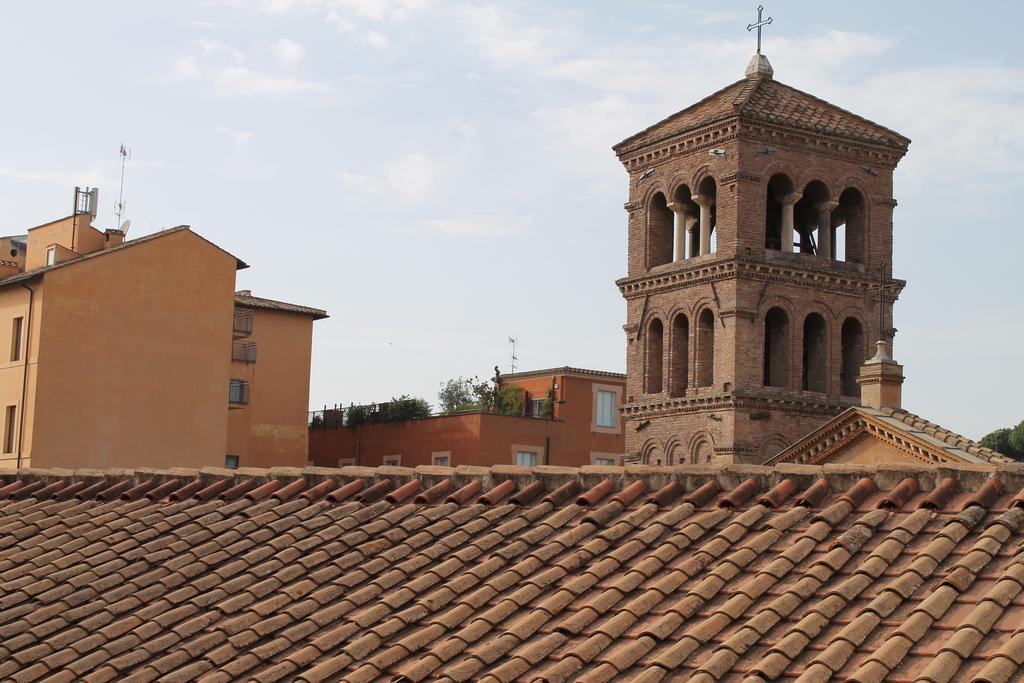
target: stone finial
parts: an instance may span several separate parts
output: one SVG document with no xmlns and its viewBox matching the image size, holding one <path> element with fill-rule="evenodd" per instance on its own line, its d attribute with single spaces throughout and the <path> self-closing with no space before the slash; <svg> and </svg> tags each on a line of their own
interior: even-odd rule
<svg viewBox="0 0 1024 683">
<path fill-rule="evenodd" d="M 759 52 L 755 54 L 749 63 L 745 71 L 746 78 L 765 78 L 772 79 L 774 71 L 767 57 Z"/>
<path fill-rule="evenodd" d="M 879 410 L 884 408 L 901 409 L 901 386 L 904 380 L 903 370 L 902 366 L 893 360 L 889 352 L 887 340 L 877 340 L 876 345 L 877 350 L 875 356 L 865 362 L 860 371 L 857 381 L 861 388 L 861 402 L 862 406 Z"/>
</svg>

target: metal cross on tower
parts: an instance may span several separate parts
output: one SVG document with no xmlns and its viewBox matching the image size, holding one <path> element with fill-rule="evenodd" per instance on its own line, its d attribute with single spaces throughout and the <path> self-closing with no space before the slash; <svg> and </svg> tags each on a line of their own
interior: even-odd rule
<svg viewBox="0 0 1024 683">
<path fill-rule="evenodd" d="M 770 24 L 773 22 L 773 18 L 769 17 L 765 20 L 762 19 L 762 15 L 764 7 L 759 5 L 757 9 L 757 22 L 752 24 L 747 24 L 747 30 L 750 31 L 756 28 L 757 30 L 757 54 L 761 54 L 761 37 L 762 27 Z"/>
</svg>

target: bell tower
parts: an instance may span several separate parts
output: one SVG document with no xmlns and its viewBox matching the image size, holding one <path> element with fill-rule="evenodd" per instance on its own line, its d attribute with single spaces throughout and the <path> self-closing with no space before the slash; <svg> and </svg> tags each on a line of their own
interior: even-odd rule
<svg viewBox="0 0 1024 683">
<path fill-rule="evenodd" d="M 846 408 L 859 403 L 857 376 L 877 340 L 893 341 L 892 306 L 905 283 L 892 277 L 892 174 L 911 142 L 900 134 L 775 80 L 769 60 L 758 51 L 746 69 L 745 77 L 613 147 L 629 176 L 628 219 L 628 275 L 616 282 L 627 303 L 627 390 L 624 402 L 627 453 L 647 463 L 763 462 Z"/>
</svg>

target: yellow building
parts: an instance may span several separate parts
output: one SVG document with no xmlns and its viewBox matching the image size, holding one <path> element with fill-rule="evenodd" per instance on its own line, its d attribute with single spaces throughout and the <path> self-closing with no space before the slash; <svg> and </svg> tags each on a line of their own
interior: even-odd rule
<svg viewBox="0 0 1024 683">
<path fill-rule="evenodd" d="M 234 289 L 236 272 L 247 264 L 182 225 L 126 242 L 121 231 L 93 229 L 89 213 L 78 213 L 28 230 L 27 235 L 0 238 L 0 339 L 7 332 L 11 343 L 0 350 L 9 357 L 0 366 L 0 467 L 196 467 L 230 464 L 246 465 L 251 452 L 261 465 L 302 465 L 307 459 L 305 439 L 283 438 L 299 413 L 304 431 L 308 397 L 312 320 L 327 314 L 294 315 L 285 328 L 305 326 L 304 333 L 276 334 L 277 321 L 267 322 L 267 338 L 260 340 L 261 358 L 291 357 L 292 374 L 275 369 L 267 374 L 274 387 L 271 400 L 234 403 L 238 379 L 246 379 L 245 394 L 257 398 L 260 361 L 249 363 L 248 374 L 239 378 L 234 357 L 238 311 Z M 248 426 L 246 438 L 241 438 L 241 422 Z"/>
</svg>

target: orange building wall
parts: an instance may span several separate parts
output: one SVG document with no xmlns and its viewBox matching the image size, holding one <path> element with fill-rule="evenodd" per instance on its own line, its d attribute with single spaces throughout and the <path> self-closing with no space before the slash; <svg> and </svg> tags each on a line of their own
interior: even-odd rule
<svg viewBox="0 0 1024 683">
<path fill-rule="evenodd" d="M 313 321 L 310 316 L 257 309 L 253 309 L 253 333 L 245 341 L 256 341 L 256 363 L 244 363 L 236 360 L 231 363 L 231 377 L 250 381 L 250 401 L 247 407 L 229 410 L 228 435 L 226 453 L 239 456 L 241 467 L 306 466 L 309 455 L 307 424 Z"/>
<path fill-rule="evenodd" d="M 41 341 L 33 439 L 25 445 L 35 467 L 133 467 L 143 463 L 151 467 L 194 467 L 222 465 L 227 434 L 226 418 L 236 259 L 192 233 L 184 230 L 45 274 L 47 298 L 37 322 Z"/>
<path fill-rule="evenodd" d="M 24 443 L 26 450 L 31 443 L 34 412 L 33 408 L 35 393 L 37 362 L 39 351 L 39 338 L 36 331 L 40 319 L 43 303 L 43 283 L 39 280 L 25 283 L 34 290 L 32 297 L 33 301 L 31 347 L 27 352 L 28 365 L 26 374 L 26 342 L 29 332 L 28 308 L 29 292 L 21 286 L 16 286 L 0 289 L 0 439 L 2 439 L 4 426 L 3 422 L 7 405 L 17 406 L 14 430 L 14 451 L 7 453 L 0 452 L 0 468 L 13 468 L 18 466 L 16 455 L 20 428 L 24 421 Z M 24 319 L 22 334 L 22 360 L 10 361 L 10 355 L 13 319 L 20 316 Z M 26 411 L 23 422 L 21 414 L 23 380 L 27 375 L 25 398 Z M 28 458 L 22 458 L 21 467 L 27 467 L 32 464 Z"/>
<path fill-rule="evenodd" d="M 340 461 L 349 460 L 358 465 L 380 466 L 385 455 L 401 455 L 401 466 L 431 465 L 433 452 L 450 451 L 452 465 L 475 465 L 514 464 L 517 446 L 533 447 L 539 454 L 537 464 L 579 466 L 592 464 L 592 454 L 622 455 L 625 445 L 621 419 L 616 433 L 596 432 L 592 429 L 595 385 L 625 387 L 622 379 L 557 376 L 556 398 L 566 401 L 554 408 L 559 419 L 551 420 L 485 413 L 445 416 L 402 422 L 361 425 L 355 428 L 310 430 L 310 459 L 315 465 L 337 467 Z M 511 381 L 529 392 L 536 398 L 546 397 L 553 377 Z"/>
</svg>

